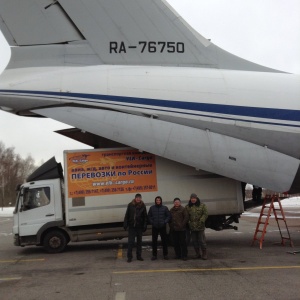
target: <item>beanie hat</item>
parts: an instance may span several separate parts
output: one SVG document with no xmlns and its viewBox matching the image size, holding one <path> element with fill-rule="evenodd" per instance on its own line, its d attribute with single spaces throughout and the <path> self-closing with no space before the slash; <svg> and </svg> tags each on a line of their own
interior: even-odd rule
<svg viewBox="0 0 300 300">
<path fill-rule="evenodd" d="M 194 193 L 192 193 L 190 197 L 190 199 L 193 198 L 198 198 L 196 194 Z"/>
<path fill-rule="evenodd" d="M 175 197 L 173 202 L 175 202 L 177 200 L 181 201 L 180 198 L 176 197 L 176 199 Z"/>
</svg>

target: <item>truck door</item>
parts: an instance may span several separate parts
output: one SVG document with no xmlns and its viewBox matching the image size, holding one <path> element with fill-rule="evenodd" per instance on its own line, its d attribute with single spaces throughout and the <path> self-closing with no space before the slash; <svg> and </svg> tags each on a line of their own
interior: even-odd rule
<svg viewBox="0 0 300 300">
<path fill-rule="evenodd" d="M 23 189 L 22 195 L 20 199 L 21 201 L 19 213 L 19 236 L 27 236 L 36 235 L 38 231 L 43 225 L 47 223 L 55 220 L 55 205 L 54 200 L 53 185 L 50 184 L 46 186 L 37 186 L 27 187 Z"/>
</svg>

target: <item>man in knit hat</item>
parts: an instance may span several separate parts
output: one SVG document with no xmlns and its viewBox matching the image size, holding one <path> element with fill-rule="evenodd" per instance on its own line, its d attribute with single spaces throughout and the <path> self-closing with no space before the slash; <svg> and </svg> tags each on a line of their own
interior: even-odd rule
<svg viewBox="0 0 300 300">
<path fill-rule="evenodd" d="M 142 199 L 141 194 L 136 194 L 134 199 L 128 204 L 126 212 L 124 219 L 124 230 L 128 230 L 128 241 L 127 262 L 131 263 L 132 259 L 132 251 L 136 237 L 137 242 L 136 249 L 136 254 L 137 260 L 144 261 L 141 255 L 142 249 L 142 233 L 146 231 L 147 227 L 147 214 L 146 207 Z"/>
<path fill-rule="evenodd" d="M 205 222 L 208 216 L 208 212 L 205 204 L 200 202 L 200 200 L 195 193 L 192 193 L 188 204 L 185 208 L 188 213 L 189 217 L 188 225 L 191 232 L 191 237 L 196 254 L 196 258 L 201 258 L 205 260 L 207 259 L 206 241 L 205 232 Z M 202 251 L 202 257 L 200 251 L 200 247 Z"/>
</svg>

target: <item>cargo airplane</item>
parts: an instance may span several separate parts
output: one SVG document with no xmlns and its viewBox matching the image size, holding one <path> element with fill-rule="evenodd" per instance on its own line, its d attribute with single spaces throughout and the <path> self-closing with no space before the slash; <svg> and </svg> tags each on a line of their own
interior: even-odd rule
<svg viewBox="0 0 300 300">
<path fill-rule="evenodd" d="M 245 60 L 223 50 L 191 28 L 165 0 L 0 0 L 0 28 L 11 47 L 11 60 L 0 78 L 0 106 L 2 110 L 22 116 L 47 117 L 73 126 L 79 130 L 79 140 L 84 141 L 86 132 L 98 138 L 102 147 L 119 144 L 129 146 L 203 170 L 241 181 L 258 185 L 275 191 L 295 193 L 300 192 L 300 77 L 256 64 Z"/>
</svg>

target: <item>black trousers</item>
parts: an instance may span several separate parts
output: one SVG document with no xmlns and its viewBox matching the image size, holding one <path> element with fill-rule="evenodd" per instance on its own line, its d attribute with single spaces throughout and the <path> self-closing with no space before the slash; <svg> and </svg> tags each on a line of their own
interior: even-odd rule
<svg viewBox="0 0 300 300">
<path fill-rule="evenodd" d="M 163 249 L 163 255 L 166 256 L 168 255 L 167 235 L 166 230 L 166 226 L 162 226 L 164 227 L 158 228 L 152 227 L 152 255 L 156 257 L 157 255 L 157 245 L 158 235 L 160 235 L 162 243 Z"/>
<path fill-rule="evenodd" d="M 175 253 L 177 258 L 183 258 L 187 257 L 187 252 L 186 235 L 186 231 L 172 231 L 172 235 L 173 239 Z"/>
<path fill-rule="evenodd" d="M 139 228 L 129 227 L 128 232 L 128 243 L 127 258 L 131 258 L 132 260 L 132 250 L 134 246 L 135 240 L 136 237 L 136 256 L 137 258 L 141 257 L 142 247 L 142 235 L 143 231 L 142 228 Z"/>
</svg>

